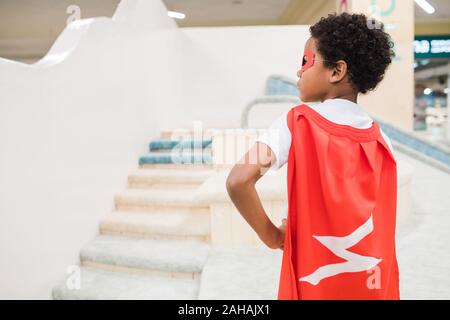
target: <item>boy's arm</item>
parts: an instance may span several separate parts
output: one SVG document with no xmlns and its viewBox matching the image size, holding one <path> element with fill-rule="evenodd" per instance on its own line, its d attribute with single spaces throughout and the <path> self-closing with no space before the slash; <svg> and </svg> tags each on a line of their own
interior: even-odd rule
<svg viewBox="0 0 450 320">
<path fill-rule="evenodd" d="M 256 142 L 231 170 L 226 181 L 226 185 L 228 193 L 232 201 L 242 216 L 253 229 L 264 243 L 270 248 L 275 249 L 282 248 L 284 241 L 284 233 L 270 221 L 263 207 L 255 188 L 255 184 L 264 174 L 267 169 L 275 162 L 276 158 L 271 149 L 265 143 Z"/>
</svg>

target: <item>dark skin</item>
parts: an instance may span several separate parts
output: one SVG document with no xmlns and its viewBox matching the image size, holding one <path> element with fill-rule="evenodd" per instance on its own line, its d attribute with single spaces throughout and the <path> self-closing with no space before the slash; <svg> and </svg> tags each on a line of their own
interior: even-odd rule
<svg viewBox="0 0 450 320">
<path fill-rule="evenodd" d="M 358 93 L 352 85 L 349 79 L 347 63 L 343 60 L 337 60 L 335 68 L 327 68 L 324 64 L 322 55 L 318 52 L 316 43 L 318 42 L 312 37 L 308 39 L 305 45 L 305 50 L 313 51 L 316 55 L 314 65 L 305 71 L 303 75 L 301 71 L 296 72 L 299 78 L 298 85 L 301 93 L 300 98 L 304 103 L 321 101 L 322 102 L 328 99 L 345 99 L 357 103 L 357 99 Z"/>
<path fill-rule="evenodd" d="M 228 193 L 232 201 L 242 216 L 257 234 L 264 244 L 272 249 L 283 249 L 285 235 L 286 219 L 282 219 L 282 224 L 278 227 L 271 222 L 264 209 L 255 188 L 256 182 L 260 179 L 276 160 L 274 153 L 266 144 L 257 142 L 248 151 L 232 168 L 227 178 L 226 185 Z M 301 93 L 300 98 L 304 103 L 309 102 L 324 101 L 328 99 L 345 99 L 357 103 L 358 92 L 352 85 L 349 79 L 347 63 L 342 60 L 337 61 L 335 68 L 329 68 L 324 65 L 323 58 L 317 50 L 316 39 L 310 37 L 306 43 L 304 49 L 315 52 L 314 65 L 302 73 L 300 70 L 296 73 L 299 78 L 298 85 Z"/>
</svg>

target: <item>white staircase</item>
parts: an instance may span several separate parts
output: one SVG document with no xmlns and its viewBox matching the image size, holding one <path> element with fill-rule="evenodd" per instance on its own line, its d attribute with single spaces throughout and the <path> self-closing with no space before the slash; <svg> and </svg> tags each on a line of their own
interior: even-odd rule
<svg viewBox="0 0 450 320">
<path fill-rule="evenodd" d="M 70 285 L 73 274 L 62 279 L 52 292 L 53 299 L 165 299 L 170 300 L 191 299 L 276 299 L 282 252 L 260 247 L 240 245 L 236 247 L 222 246 L 218 239 L 221 233 L 232 233 L 238 238 L 244 237 L 249 231 L 238 224 L 222 225 L 219 220 L 213 218 L 211 207 L 222 208 L 199 199 L 196 195 L 202 188 L 210 188 L 204 182 L 211 177 L 221 177 L 211 162 L 211 143 L 193 143 L 190 151 L 180 158 L 184 161 L 200 159 L 206 163 L 173 163 L 168 155 L 176 145 L 174 141 L 163 139 L 150 142 L 149 153 L 139 158 L 139 168 L 128 175 L 128 187 L 114 196 L 114 210 L 103 217 L 99 224 L 99 235 L 83 247 L 80 252 L 79 286 Z M 239 215 L 230 209 L 226 209 L 226 215 L 230 217 Z M 217 187 L 211 186 L 225 198 L 226 192 Z M 189 141 L 183 141 L 181 153 L 190 145 Z M 213 231 L 217 233 L 215 243 L 212 235 Z M 205 148 L 207 152 L 199 155 Z"/>
<path fill-rule="evenodd" d="M 209 206 L 197 204 L 193 197 L 195 191 L 213 172 L 211 164 L 145 163 L 139 165 L 139 169 L 129 175 L 127 188 L 114 197 L 115 209 L 100 220 L 98 236 L 83 247 L 80 253 L 80 287 L 74 289 L 67 285 L 66 277 L 52 291 L 53 299 L 197 299 L 199 293 L 200 275 L 208 257 L 211 236 Z M 164 154 L 161 146 L 150 156 L 155 157 L 156 153 Z"/>
</svg>

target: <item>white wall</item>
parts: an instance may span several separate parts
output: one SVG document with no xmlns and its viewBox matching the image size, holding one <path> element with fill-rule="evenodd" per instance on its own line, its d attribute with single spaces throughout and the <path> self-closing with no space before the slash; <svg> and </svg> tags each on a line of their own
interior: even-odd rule
<svg viewBox="0 0 450 320">
<path fill-rule="evenodd" d="M 125 187 L 128 172 L 137 167 L 138 156 L 147 151 L 148 142 L 159 134 L 158 119 L 154 114 L 157 109 L 176 103 L 175 85 L 172 80 L 173 54 L 173 38 L 177 28 L 173 20 L 167 17 L 165 8 L 159 1 L 125 0 L 113 19 L 103 18 L 75 23 L 64 31 L 48 56 L 37 65 L 27 65 L 0 58 L 0 298 L 50 298 L 51 288 L 65 273 L 67 266 L 78 263 L 78 254 L 82 245 L 94 237 L 97 232 L 99 218 L 113 209 L 113 195 Z"/>
<path fill-rule="evenodd" d="M 239 127 L 241 113 L 246 104 L 256 97 L 263 95 L 267 78 L 272 74 L 281 74 L 298 81 L 296 73 L 300 66 L 304 45 L 309 35 L 308 26 L 256 26 L 250 27 L 181 28 L 182 36 L 180 43 L 183 47 L 181 59 L 181 68 L 176 74 L 184 79 L 181 91 L 182 105 L 182 117 L 175 112 L 161 123 L 162 128 L 184 127 L 192 128 L 192 120 L 200 120 L 205 122 L 206 127 L 224 128 Z"/>
</svg>

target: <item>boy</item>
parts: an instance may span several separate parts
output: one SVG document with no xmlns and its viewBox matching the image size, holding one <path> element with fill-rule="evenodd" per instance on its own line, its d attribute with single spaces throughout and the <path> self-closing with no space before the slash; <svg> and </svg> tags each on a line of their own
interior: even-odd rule
<svg viewBox="0 0 450 320">
<path fill-rule="evenodd" d="M 276 120 L 269 129 L 231 170 L 226 183 L 228 194 L 243 217 L 269 248 L 283 250 L 278 299 L 399 299 L 399 276 L 395 245 L 397 174 L 396 163 L 389 139 L 357 102 L 358 95 L 374 90 L 382 79 L 394 56 L 392 41 L 383 26 L 361 14 L 334 14 L 322 19 L 310 28 L 311 35 L 305 46 L 301 70 L 297 72 L 301 101 L 306 102 L 321 101 L 314 107 L 306 105 L 296 106 Z M 288 213 L 281 226 L 277 228 L 266 215 L 255 189 L 255 184 L 267 169 L 277 170 L 287 162 Z M 258 163 L 249 163 L 248 159 L 256 159 Z"/>
</svg>

